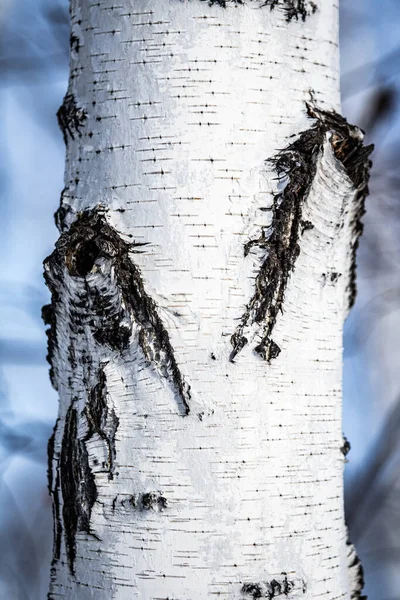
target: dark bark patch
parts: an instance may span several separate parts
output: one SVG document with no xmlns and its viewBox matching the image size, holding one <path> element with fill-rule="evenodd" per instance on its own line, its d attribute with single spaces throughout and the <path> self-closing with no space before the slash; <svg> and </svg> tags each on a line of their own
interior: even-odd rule
<svg viewBox="0 0 400 600">
<path fill-rule="evenodd" d="M 249 0 L 249 3 L 257 4 L 259 8 L 268 7 L 272 10 L 277 7 L 281 7 L 284 12 L 287 22 L 291 22 L 293 20 L 300 20 L 305 21 L 307 17 L 316 12 L 318 8 L 316 2 L 309 0 L 265 0 L 264 2 L 260 2 L 260 0 Z M 209 7 L 215 5 L 225 8 L 229 5 L 239 6 L 246 4 L 245 0 L 201 0 L 208 2 Z"/>
<path fill-rule="evenodd" d="M 100 370 L 98 378 L 98 382 L 90 391 L 89 396 L 84 411 L 88 425 L 88 431 L 83 441 L 87 441 L 96 433 L 105 442 L 107 449 L 107 461 L 104 466 L 108 473 L 109 479 L 113 480 L 114 466 L 116 455 L 115 436 L 119 424 L 119 420 L 112 406 L 109 406 L 107 396 L 106 379 L 104 370 Z"/>
<path fill-rule="evenodd" d="M 51 383 L 55 390 L 57 388 L 57 383 L 54 366 L 54 356 L 57 345 L 56 330 L 55 308 L 56 300 L 56 293 L 54 293 L 51 304 L 44 305 L 42 308 L 42 318 L 45 324 L 50 326 L 46 329 L 47 343 L 47 353 L 46 358 L 50 366 L 49 374 Z"/>
<path fill-rule="evenodd" d="M 59 126 L 63 135 L 64 141 L 67 146 L 68 142 L 68 136 L 74 140 L 76 135 L 80 135 L 80 131 L 86 121 L 87 115 L 86 111 L 78 107 L 76 101 L 75 97 L 72 93 L 67 93 L 64 98 L 63 102 L 57 113 L 57 118 Z"/>
<path fill-rule="evenodd" d="M 316 2 L 307 0 L 266 0 L 264 6 L 269 6 L 272 11 L 276 7 L 281 7 L 284 12 L 287 22 L 294 20 L 301 20 L 304 22 L 308 17 L 316 12 L 318 8 Z"/>
<path fill-rule="evenodd" d="M 348 567 L 351 573 L 352 590 L 350 590 L 351 594 L 350 596 L 351 600 L 367 600 L 367 596 L 362 593 L 365 583 L 364 578 L 364 571 L 363 567 L 354 547 L 349 538 L 347 539 L 348 557 Z"/>
<path fill-rule="evenodd" d="M 337 113 L 319 110 L 311 104 L 307 104 L 308 115 L 317 121 L 309 130 L 302 132 L 296 140 L 268 161 L 274 165 L 279 179 L 286 182 L 285 188 L 274 196 L 272 210 L 272 221 L 270 226 L 261 230 L 260 236 L 247 242 L 244 247 L 245 257 L 254 247 L 266 253 L 255 279 L 255 292 L 247 306 L 239 324 L 231 338 L 233 349 L 230 356 L 231 362 L 248 342 L 244 334 L 246 328 L 254 324 L 261 328 L 261 340 L 255 348 L 256 352 L 268 362 L 278 356 L 280 349 L 271 337 L 279 312 L 282 312 L 286 287 L 300 252 L 299 240 L 304 231 L 311 228 L 311 222 L 303 220 L 303 206 L 315 177 L 318 161 L 328 132 L 335 156 L 340 162 L 354 185 L 355 191 L 356 215 L 351 225 L 353 231 L 352 256 L 349 289 L 349 306 L 353 305 L 356 291 L 355 284 L 355 274 L 356 270 L 355 257 L 359 237 L 362 231 L 361 217 L 364 213 L 364 202 L 368 192 L 369 169 L 372 164 L 369 158 L 374 146 L 364 147 L 362 143 L 362 132 Z"/>
<path fill-rule="evenodd" d="M 52 434 L 48 442 L 47 454 L 48 456 L 48 467 L 47 471 L 48 481 L 48 490 L 53 502 L 52 504 L 53 518 L 53 554 L 52 565 L 60 558 L 61 550 L 62 529 L 60 505 L 59 497 L 60 485 L 59 460 L 55 455 L 55 439 L 59 420 L 58 418 Z"/>
<path fill-rule="evenodd" d="M 55 441 L 55 437 L 56 427 L 55 425 L 53 432 L 48 441 L 47 452 L 47 457 L 48 461 L 47 468 L 48 489 L 50 496 L 53 488 L 53 463 L 54 459 Z"/>
<path fill-rule="evenodd" d="M 341 275 L 341 274 L 336 272 L 332 272 L 331 274 L 330 272 L 330 280 L 332 283 L 336 283 L 340 277 Z"/>
<path fill-rule="evenodd" d="M 70 49 L 75 52 L 79 52 L 80 44 L 79 37 L 74 34 L 71 33 L 70 36 Z"/>
<path fill-rule="evenodd" d="M 347 436 L 343 436 L 343 444 L 340 449 L 344 457 L 346 457 L 348 453 L 349 453 L 351 449 L 351 445 L 349 441 L 346 437 Z"/>
<path fill-rule="evenodd" d="M 120 502 L 116 496 L 111 504 L 114 512 L 118 501 L 124 508 L 128 508 L 136 510 L 140 512 L 152 510 L 156 512 L 162 512 L 168 508 L 168 502 L 165 496 L 160 491 L 152 491 L 140 494 L 136 494 L 122 498 Z"/>
<path fill-rule="evenodd" d="M 56 561 L 60 559 L 61 553 L 62 531 L 61 513 L 59 497 L 60 485 L 60 477 L 59 468 L 57 465 L 57 469 L 54 489 L 52 493 L 53 503 L 53 554 L 52 565 L 56 564 Z"/>
<path fill-rule="evenodd" d="M 142 494 L 140 499 L 142 510 L 148 510 L 152 509 L 161 512 L 167 508 L 167 500 L 163 495 L 158 492 L 149 492 Z"/>
<path fill-rule="evenodd" d="M 208 2 L 209 7 L 210 6 L 217 5 L 227 9 L 227 4 L 241 5 L 245 4 L 243 0 L 201 0 Z"/>
<path fill-rule="evenodd" d="M 143 243 L 128 243 L 109 225 L 99 208 L 80 214 L 69 230 L 61 234 L 54 251 L 45 261 L 45 278 L 52 295 L 52 308 L 45 311 L 51 324 L 49 335 L 49 361 L 54 366 L 54 356 L 57 345 L 57 320 L 54 316 L 59 302 L 64 301 L 66 269 L 72 277 L 83 280 L 84 286 L 77 286 L 81 291 L 68 300 L 69 328 L 72 337 L 83 334 L 85 326 L 89 326 L 98 345 L 108 347 L 121 354 L 129 348 L 134 330 L 146 359 L 155 366 L 162 376 L 171 381 L 182 415 L 189 414 L 190 387 L 185 382 L 177 364 L 168 333 L 158 313 L 156 304 L 147 292 L 139 269 L 132 261 L 129 253 L 142 251 Z M 83 363 L 84 357 L 80 355 L 79 360 Z"/>
<path fill-rule="evenodd" d="M 269 600 L 281 596 L 289 596 L 293 591 L 297 595 L 300 593 L 304 594 L 306 591 L 306 583 L 302 580 L 289 580 L 286 573 L 282 573 L 281 577 L 272 579 L 270 581 L 255 583 L 244 583 L 241 589 L 242 595 L 253 599 L 266 598 Z"/>
<path fill-rule="evenodd" d="M 74 565 L 76 553 L 76 532 L 81 531 L 93 535 L 90 526 L 91 512 L 97 497 L 97 490 L 94 476 L 90 468 L 88 454 L 84 440 L 78 438 L 78 412 L 71 406 L 67 411 L 61 449 L 60 463 L 61 487 L 63 502 L 63 519 L 66 550 L 69 567 L 72 574 L 74 573 Z"/>
<path fill-rule="evenodd" d="M 311 230 L 315 227 L 314 226 L 312 222 L 308 220 L 303 220 L 302 218 L 301 223 L 301 234 L 302 234 L 306 231 Z"/>
<path fill-rule="evenodd" d="M 74 250 L 74 255 L 73 274 L 78 275 L 76 276 L 84 277 L 89 274 L 93 267 L 95 262 L 100 254 L 100 250 L 96 243 L 92 240 L 87 241 L 85 239 L 82 243 L 78 244 Z"/>
</svg>

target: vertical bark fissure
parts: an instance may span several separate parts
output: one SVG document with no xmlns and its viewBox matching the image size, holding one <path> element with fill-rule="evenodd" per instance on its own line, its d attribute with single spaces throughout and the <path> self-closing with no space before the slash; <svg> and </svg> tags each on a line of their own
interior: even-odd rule
<svg viewBox="0 0 400 600">
<path fill-rule="evenodd" d="M 52 566 L 61 556 L 62 527 L 59 495 L 60 491 L 60 480 L 59 457 L 55 455 L 55 451 L 56 435 L 58 431 L 59 419 L 57 419 L 53 432 L 48 442 L 47 455 L 48 453 L 48 469 L 47 473 L 48 477 L 48 486 L 49 494 L 52 499 L 53 525 L 53 553 Z"/>
<path fill-rule="evenodd" d="M 85 441 L 79 438 L 78 431 L 78 411 L 70 405 L 66 415 L 62 441 L 60 459 L 61 487 L 63 502 L 63 519 L 65 543 L 69 567 L 72 574 L 75 570 L 74 566 L 76 554 L 76 535 L 79 530 L 90 535 L 94 535 L 90 524 L 92 509 L 98 495 L 94 476 L 89 464 L 89 457 Z"/>
</svg>

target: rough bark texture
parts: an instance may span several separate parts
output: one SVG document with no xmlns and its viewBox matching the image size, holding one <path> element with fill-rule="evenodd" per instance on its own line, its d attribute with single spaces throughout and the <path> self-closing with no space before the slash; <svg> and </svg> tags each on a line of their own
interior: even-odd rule
<svg viewBox="0 0 400 600">
<path fill-rule="evenodd" d="M 45 262 L 45 275 L 53 300 L 42 312 L 48 327 L 51 378 L 60 395 L 59 417 L 49 445 L 49 486 L 54 508 L 54 551 L 49 598 L 170 600 L 241 599 L 281 597 L 330 600 L 362 598 L 362 570 L 344 526 L 342 474 L 348 445 L 342 438 L 341 413 L 342 325 L 355 293 L 355 256 L 367 186 L 370 148 L 362 147 L 362 133 L 339 115 L 337 20 L 337 3 L 284 0 L 135 0 L 87 2 L 71 1 L 71 74 L 69 87 L 58 117 L 67 147 L 65 184 L 56 218 L 61 235 L 51 256 Z"/>
<path fill-rule="evenodd" d="M 278 315 L 283 309 L 285 290 L 300 251 L 300 237 L 306 231 L 315 227 L 311 221 L 303 219 L 303 206 L 315 178 L 318 162 L 328 133 L 335 157 L 343 166 L 346 173 L 353 183 L 357 194 L 356 200 L 357 206 L 351 225 L 353 232 L 353 240 L 351 248 L 351 263 L 348 287 L 349 309 L 353 305 L 356 294 L 356 253 L 359 237 L 362 232 L 361 218 L 364 213 L 364 205 L 368 190 L 369 170 L 371 163 L 369 158 L 374 146 L 363 147 L 363 134 L 358 128 L 348 124 L 346 120 L 334 111 L 329 112 L 320 110 L 311 104 L 307 104 L 308 116 L 316 118 L 316 124 L 299 135 L 296 140 L 271 160 L 280 179 L 286 182 L 284 189 L 273 197 L 271 224 L 266 228 L 262 228 L 260 236 L 246 243 L 244 253 L 246 257 L 253 246 L 262 249 L 266 254 L 255 280 L 255 292 L 231 340 L 233 348 L 231 355 L 231 361 L 248 342 L 243 332 L 250 325 L 256 322 L 261 328 L 261 340 L 254 349 L 268 362 L 279 355 L 281 348 L 270 338 Z M 331 282 L 338 278 L 339 273 L 330 273 Z"/>
</svg>

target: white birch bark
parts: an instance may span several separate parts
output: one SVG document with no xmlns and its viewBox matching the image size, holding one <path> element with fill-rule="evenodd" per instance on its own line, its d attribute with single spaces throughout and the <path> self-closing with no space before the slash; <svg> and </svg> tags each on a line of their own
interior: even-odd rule
<svg viewBox="0 0 400 600">
<path fill-rule="evenodd" d="M 343 445 L 341 415 L 342 325 L 353 293 L 353 263 L 359 216 L 366 189 L 368 153 L 362 150 L 362 134 L 331 110 L 339 111 L 338 54 L 338 9 L 336 1 L 292 1 L 204 2 L 200 0 L 71 0 L 71 75 L 68 93 L 58 115 L 67 145 L 65 185 L 56 219 L 63 235 L 44 266 L 53 301 L 43 312 L 48 323 L 53 382 L 60 394 L 59 418 L 50 445 L 50 487 L 54 500 L 55 542 L 49 598 L 175 600 L 273 598 L 278 596 L 331 600 L 360 597 L 360 569 L 353 548 L 348 546 L 343 513 Z"/>
</svg>

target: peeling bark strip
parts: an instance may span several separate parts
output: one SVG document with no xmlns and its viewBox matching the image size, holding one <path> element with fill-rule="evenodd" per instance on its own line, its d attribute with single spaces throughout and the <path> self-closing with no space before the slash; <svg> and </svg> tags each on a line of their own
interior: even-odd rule
<svg viewBox="0 0 400 600">
<path fill-rule="evenodd" d="M 96 433 L 106 444 L 108 457 L 107 462 L 104 466 L 108 472 L 109 479 L 113 480 L 114 464 L 116 454 L 115 443 L 115 435 L 119 424 L 119 420 L 113 408 L 108 405 L 106 396 L 107 392 L 106 385 L 106 379 L 104 370 L 100 370 L 97 385 L 91 389 L 84 411 L 88 424 L 88 432 L 83 441 L 87 441 Z"/>
<path fill-rule="evenodd" d="M 186 384 L 178 367 L 168 334 L 157 312 L 157 305 L 146 292 L 139 268 L 132 263 L 129 254 L 145 244 L 127 244 L 107 222 L 103 214 L 96 209 L 81 214 L 68 231 L 61 235 L 52 254 L 45 260 L 45 278 L 52 295 L 52 306 L 45 309 L 45 321 L 50 324 L 49 336 L 49 363 L 54 366 L 53 354 L 57 346 L 57 325 L 55 317 L 61 294 L 65 293 L 65 267 L 72 277 L 84 280 L 83 291 L 70 300 L 70 327 L 75 335 L 85 332 L 83 326 L 88 326 L 98 344 L 107 346 L 120 354 L 129 347 L 133 329 L 138 328 L 138 342 L 147 360 L 167 379 L 172 383 L 181 413 L 186 416 L 189 412 L 190 386 Z M 88 410 L 87 417 L 93 429 L 101 429 L 98 419 Z M 57 386 L 57 374 L 53 372 L 53 380 Z"/>
<path fill-rule="evenodd" d="M 77 411 L 71 407 L 67 411 L 63 438 L 62 441 L 60 462 L 61 488 L 63 500 L 63 519 L 66 549 L 70 571 L 74 574 L 74 565 L 76 553 L 76 534 L 78 530 L 91 534 L 90 523 L 92 507 L 97 498 L 97 490 L 93 473 L 90 468 L 87 449 L 84 441 L 78 438 L 78 418 Z"/>
<path fill-rule="evenodd" d="M 49 488 L 53 501 L 54 544 L 53 551 L 53 566 L 61 555 L 61 545 L 62 535 L 64 530 L 65 545 L 70 571 L 73 575 L 76 552 L 76 531 L 82 531 L 94 536 L 90 524 L 92 508 L 97 498 L 97 489 L 94 475 L 89 464 L 89 459 L 86 443 L 96 433 L 106 442 L 108 454 L 108 460 L 105 466 L 109 473 L 109 479 L 113 479 L 115 452 L 115 435 L 119 421 L 113 409 L 109 409 L 106 399 L 106 384 L 105 375 L 102 370 L 99 375 L 99 382 L 91 391 L 84 410 L 82 414 L 87 418 L 88 432 L 82 439 L 78 439 L 78 411 L 71 406 L 67 411 L 61 445 L 60 459 L 55 459 L 54 454 L 56 427 L 49 441 L 48 448 L 48 476 Z M 61 521 L 60 500 L 60 491 L 63 499 L 62 517 L 63 525 Z M 56 464 L 55 472 L 56 476 L 54 482 L 53 471 L 55 460 Z"/>
<path fill-rule="evenodd" d="M 363 147 L 363 132 L 357 127 L 349 124 L 345 118 L 335 112 L 328 112 L 320 110 L 310 104 L 307 104 L 308 116 L 317 119 L 323 131 L 331 134 L 330 140 L 335 156 L 343 166 L 355 189 L 355 197 L 354 201 L 356 206 L 355 216 L 351 224 L 353 239 L 351 250 L 351 263 L 350 280 L 348 290 L 348 302 L 349 310 L 354 304 L 357 292 L 356 283 L 356 255 L 359 243 L 359 239 L 363 231 L 362 217 L 365 213 L 365 200 L 369 193 L 368 185 L 372 163 L 369 157 L 374 149 L 374 144 Z"/>
<path fill-rule="evenodd" d="M 305 594 L 307 587 L 303 580 L 289 580 L 286 573 L 281 573 L 282 577 L 267 582 L 255 583 L 244 583 L 241 590 L 242 595 L 248 597 L 255 599 L 262 598 L 266 598 L 270 600 L 279 596 L 289 596 L 293 591 L 297 595 L 300 593 Z"/>
<path fill-rule="evenodd" d="M 77 106 L 74 95 L 67 93 L 64 98 L 63 102 L 57 113 L 57 118 L 59 126 L 62 132 L 65 144 L 68 145 L 68 134 L 73 140 L 76 134 L 80 134 L 80 130 L 84 123 L 87 117 L 87 113 L 82 109 Z M 75 36 L 71 36 L 71 43 L 76 45 Z"/>
<path fill-rule="evenodd" d="M 302 216 L 304 202 L 308 195 L 316 173 L 318 160 L 328 133 L 334 154 L 355 186 L 356 215 L 352 223 L 353 239 L 351 251 L 352 259 L 349 288 L 349 307 L 353 305 L 356 294 L 356 253 L 359 238 L 362 232 L 362 224 L 360 220 L 365 211 L 364 205 L 368 190 L 369 171 L 371 164 L 369 157 L 373 149 L 372 145 L 363 147 L 363 135 L 360 129 L 347 123 L 347 120 L 335 112 L 322 111 L 307 103 L 308 115 L 316 120 L 315 126 L 301 133 L 297 140 L 281 151 L 269 161 L 274 165 L 279 179 L 288 181 L 284 190 L 275 195 L 272 208 L 272 221 L 270 227 L 262 230 L 259 238 L 248 241 L 243 249 L 246 257 L 254 246 L 267 252 L 255 280 L 255 292 L 247 306 L 241 321 L 231 339 L 233 349 L 230 356 L 231 362 L 249 340 L 244 336 L 245 329 L 255 324 L 261 327 L 261 340 L 254 350 L 268 362 L 279 355 L 280 349 L 271 337 L 279 311 L 283 310 L 284 296 L 288 281 L 300 252 L 299 239 L 304 231 L 313 227 L 311 223 L 303 221 Z"/>
<path fill-rule="evenodd" d="M 314 1 L 304 0 L 265 0 L 263 3 L 257 2 L 260 8 L 263 7 L 268 7 L 272 10 L 277 6 L 282 7 L 286 17 L 287 22 L 293 21 L 293 19 L 305 21 L 307 17 L 313 14 L 317 11 L 317 5 Z M 245 0 L 201 0 L 208 2 L 209 6 L 218 5 L 224 8 L 226 8 L 228 4 L 241 5 L 245 4 Z"/>
</svg>

